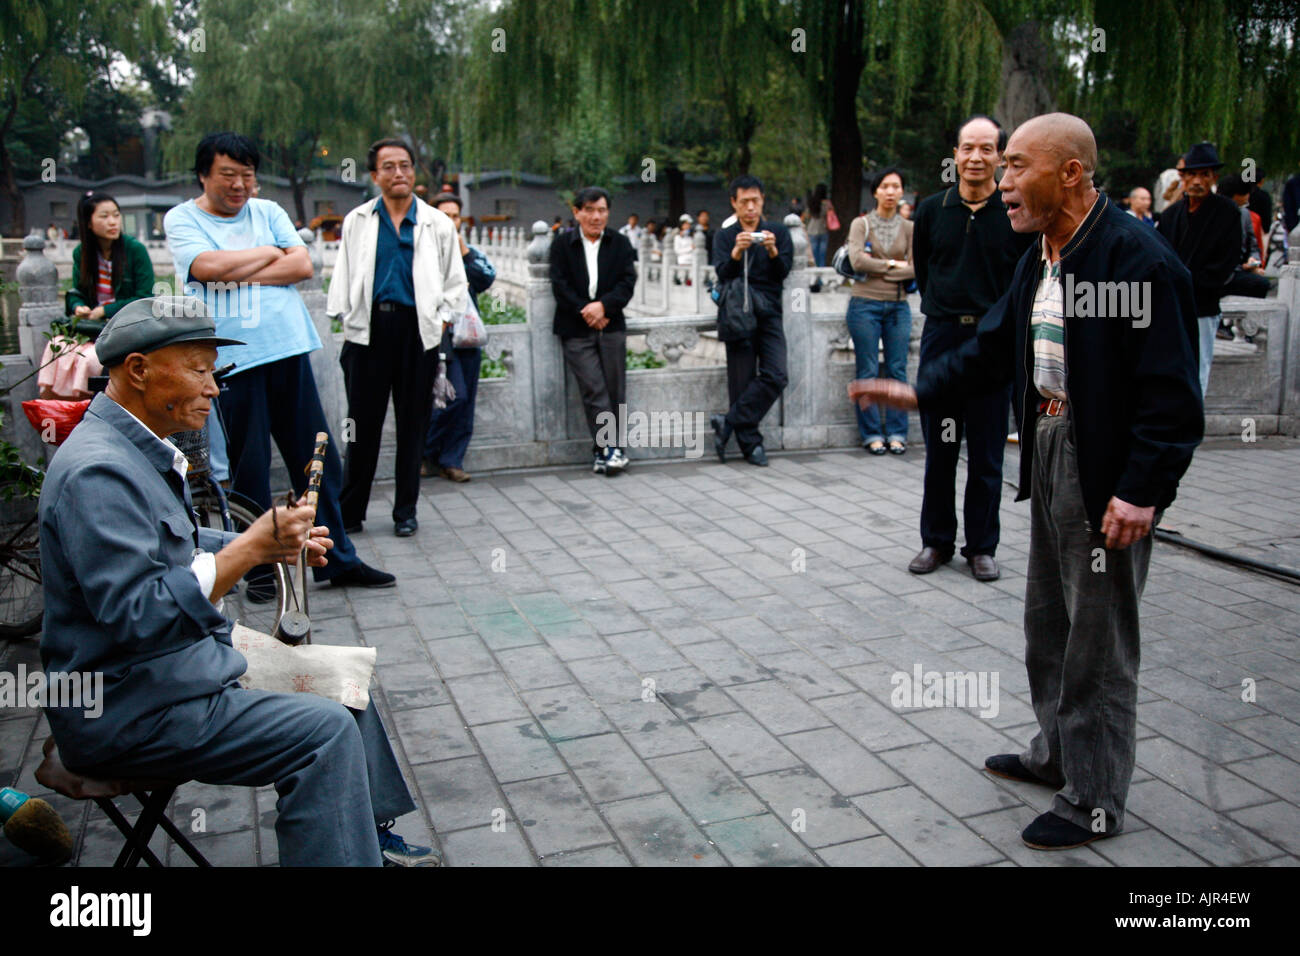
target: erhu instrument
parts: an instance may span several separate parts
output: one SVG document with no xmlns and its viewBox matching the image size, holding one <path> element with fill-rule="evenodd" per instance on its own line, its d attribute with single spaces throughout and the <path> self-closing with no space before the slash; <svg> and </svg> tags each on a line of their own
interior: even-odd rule
<svg viewBox="0 0 1300 956">
<path fill-rule="evenodd" d="M 297 561 L 296 574 L 291 577 L 290 607 L 279 620 L 273 636 L 285 644 L 294 645 L 310 643 L 310 619 L 307 612 L 308 604 L 307 576 L 308 560 L 308 548 L 304 546 Z M 329 436 L 326 432 L 317 432 L 314 453 L 307 467 L 307 484 L 306 493 L 307 505 L 311 510 L 313 526 L 315 517 Z M 290 505 L 294 504 L 290 495 Z"/>
</svg>

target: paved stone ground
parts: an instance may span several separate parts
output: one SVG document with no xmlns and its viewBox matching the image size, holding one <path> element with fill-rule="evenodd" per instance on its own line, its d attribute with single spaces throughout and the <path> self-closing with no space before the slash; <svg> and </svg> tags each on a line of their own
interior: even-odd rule
<svg viewBox="0 0 1300 956">
<path fill-rule="evenodd" d="M 426 480 L 418 537 L 392 538 L 386 501 L 377 496 L 360 547 L 401 578 L 395 592 L 313 592 L 317 640 L 378 647 L 378 698 L 421 808 L 397 827 L 409 839 L 440 844 L 450 865 L 845 865 L 1294 865 L 1300 855 L 1300 588 L 1157 543 L 1144 602 L 1138 754 L 1126 834 L 1076 851 L 1046 854 L 1024 849 L 1018 831 L 1050 804 L 1051 792 L 981 774 L 986 754 L 1019 750 L 1035 729 L 1027 695 L 1021 622 L 1028 525 L 1027 504 L 1003 500 L 1002 580 L 977 584 L 962 563 L 918 579 L 904 570 L 916 549 L 923 453 L 917 446 L 904 457 L 867 458 L 859 451 L 774 455 L 770 469 L 712 462 L 641 464 L 614 481 L 575 468 L 480 478 L 465 486 Z M 1165 524 L 1196 539 L 1292 566 L 1300 566 L 1300 443 L 1276 440 L 1203 447 Z M 203 849 L 217 864 L 275 863 L 273 791 L 187 785 L 172 815 L 183 822 L 204 809 Z M 922 669 L 993 672 L 999 676 L 999 713 L 985 720 L 972 708 L 892 708 L 890 676 Z M 0 714 L 0 783 L 40 794 L 32 775 L 46 725 L 35 712 Z M 79 865 L 110 863 L 119 841 L 98 810 L 48 795 L 77 832 Z M 0 651 L 0 668 L 37 660 L 32 641 Z M 21 866 L 27 859 L 0 840 L 0 860 Z M 1255 700 L 1242 701 L 1244 679 L 1255 680 Z M 1008 448 L 1006 474 L 1016 475 L 1016 449 Z"/>
</svg>

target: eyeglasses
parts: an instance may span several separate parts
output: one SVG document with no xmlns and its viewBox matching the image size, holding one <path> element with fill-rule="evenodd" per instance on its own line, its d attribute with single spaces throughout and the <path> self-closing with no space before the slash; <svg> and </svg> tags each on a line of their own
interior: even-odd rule
<svg viewBox="0 0 1300 956">
<path fill-rule="evenodd" d="M 379 168 L 379 172 L 390 175 L 397 171 L 404 173 L 409 173 L 413 171 L 414 167 L 412 163 L 408 161 L 396 163 L 390 162 L 382 164 Z"/>
</svg>

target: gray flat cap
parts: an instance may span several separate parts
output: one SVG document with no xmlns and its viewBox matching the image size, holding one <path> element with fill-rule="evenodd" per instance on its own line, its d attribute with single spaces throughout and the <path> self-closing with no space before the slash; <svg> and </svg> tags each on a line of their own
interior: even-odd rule
<svg viewBox="0 0 1300 956">
<path fill-rule="evenodd" d="M 167 346 L 184 343 L 202 343 L 216 346 L 246 344 L 241 341 L 217 336 L 214 323 L 202 299 L 186 296 L 160 296 L 137 300 L 127 304 L 110 319 L 96 341 L 96 354 L 105 368 L 118 364 L 133 352 L 148 353 Z"/>
</svg>

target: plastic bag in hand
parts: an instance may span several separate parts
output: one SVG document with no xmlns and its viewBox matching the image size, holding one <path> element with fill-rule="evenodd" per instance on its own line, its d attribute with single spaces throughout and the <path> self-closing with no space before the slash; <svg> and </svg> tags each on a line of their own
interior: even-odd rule
<svg viewBox="0 0 1300 956">
<path fill-rule="evenodd" d="M 435 380 L 433 386 L 433 393 L 434 407 L 441 410 L 446 408 L 456 397 L 456 392 L 447 376 L 446 354 L 440 353 Z"/>
</svg>

